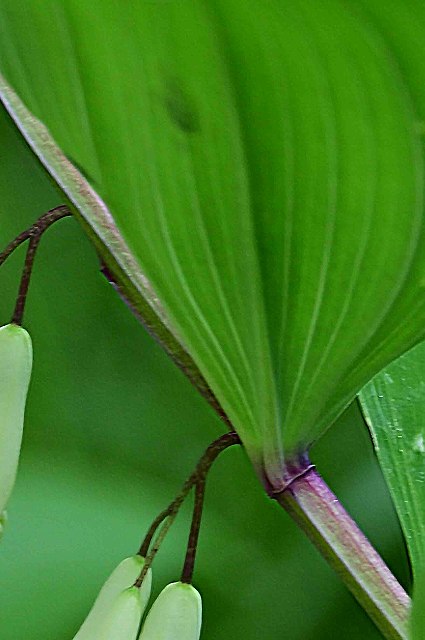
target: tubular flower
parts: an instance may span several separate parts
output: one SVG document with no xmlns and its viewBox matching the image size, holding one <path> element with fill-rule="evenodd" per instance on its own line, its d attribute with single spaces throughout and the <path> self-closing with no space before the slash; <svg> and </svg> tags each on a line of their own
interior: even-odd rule
<svg viewBox="0 0 425 640">
<path fill-rule="evenodd" d="M 9 324 L 0 328 L 0 534 L 3 529 L 5 518 L 4 511 L 12 491 L 16 476 L 22 439 L 26 399 L 32 370 L 32 345 L 30 336 L 26 330 L 16 324 Z"/>
<path fill-rule="evenodd" d="M 202 602 L 200 594 L 192 585 L 179 582 L 175 582 L 166 586 L 155 601 L 148 614 L 138 640 L 199 640 L 202 621 Z"/>
<path fill-rule="evenodd" d="M 140 624 L 141 619 L 149 599 L 151 590 L 152 576 L 151 570 L 149 570 L 140 588 L 132 586 L 143 569 L 144 559 L 137 555 L 125 559 L 117 566 L 103 586 L 92 608 L 73 640 L 122 640 L 135 640 Z"/>
<path fill-rule="evenodd" d="M 119 593 L 114 599 L 111 604 L 111 608 L 103 620 L 95 636 L 90 636 L 91 640 L 94 638 L 97 640 L 136 640 L 142 617 L 144 608 L 140 598 L 139 588 L 132 586 Z"/>
</svg>

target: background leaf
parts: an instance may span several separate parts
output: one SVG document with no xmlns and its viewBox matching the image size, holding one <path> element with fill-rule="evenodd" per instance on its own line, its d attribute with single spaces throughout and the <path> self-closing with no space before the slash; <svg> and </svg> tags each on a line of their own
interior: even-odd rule
<svg viewBox="0 0 425 640">
<path fill-rule="evenodd" d="M 270 481 L 278 488 L 282 482 L 282 458 L 307 447 L 337 417 L 359 389 L 377 370 L 423 337 L 425 315 L 423 205 L 423 147 L 417 121 L 421 114 L 424 58 L 399 53 L 408 33 L 399 26 L 405 13 L 401 1 L 394 1 L 388 18 L 375 2 L 376 16 L 356 2 L 299 0 L 294 6 L 270 0 L 260 7 L 254 0 L 226 0 L 120 4 L 107 0 L 82 3 L 78 0 L 44 3 L 1 0 L 1 68 L 31 111 L 47 125 L 58 145 L 83 171 L 112 214 L 118 230 L 163 307 L 165 322 L 188 352 L 240 434 L 256 467 L 265 466 Z M 425 33 L 421 3 L 409 5 L 417 32 Z M 101 236 L 98 210 L 83 214 Z M 70 198 L 78 201 L 77 185 L 67 190 Z M 20 113 L 8 104 L 17 121 Z"/>
<path fill-rule="evenodd" d="M 364 414 L 372 436 L 379 461 L 392 495 L 407 543 L 414 573 L 425 567 L 425 343 L 422 343 L 398 359 L 375 377 L 361 392 L 360 399 Z"/>
</svg>

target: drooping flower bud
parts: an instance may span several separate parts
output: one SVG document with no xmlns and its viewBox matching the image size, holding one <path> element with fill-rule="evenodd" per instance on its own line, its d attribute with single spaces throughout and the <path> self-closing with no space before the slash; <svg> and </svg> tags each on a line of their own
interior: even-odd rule
<svg viewBox="0 0 425 640">
<path fill-rule="evenodd" d="M 19 460 L 23 429 L 26 398 L 32 370 L 32 348 L 31 339 L 27 331 L 20 326 L 13 324 L 9 324 L 0 328 L 0 510 L 1 526 L 3 527 L 4 520 L 3 513 L 13 488 Z"/>
<path fill-rule="evenodd" d="M 166 586 L 152 605 L 142 629 L 139 640 L 199 640 L 202 621 L 202 602 L 200 594 L 192 585 L 179 582 L 175 582 Z"/>
<path fill-rule="evenodd" d="M 140 622 L 150 596 L 152 579 L 151 569 L 148 571 L 140 588 L 132 586 L 142 571 L 145 559 L 137 555 L 125 559 L 117 566 L 103 586 L 99 593 L 91 610 L 73 640 L 117 640 L 121 637 L 125 640 L 132 640 L 136 637 Z M 127 636 L 110 635 L 121 625 L 126 630 Z M 128 616 L 128 622 L 123 621 Z"/>
<path fill-rule="evenodd" d="M 136 640 L 142 617 L 143 611 L 139 590 L 137 587 L 132 586 L 119 594 L 113 601 L 111 606 L 95 636 L 91 636 L 92 640 L 132 640 Z"/>
</svg>

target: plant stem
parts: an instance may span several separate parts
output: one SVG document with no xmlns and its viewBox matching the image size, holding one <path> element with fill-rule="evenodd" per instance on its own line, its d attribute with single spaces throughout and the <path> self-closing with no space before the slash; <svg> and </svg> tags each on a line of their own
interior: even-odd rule
<svg viewBox="0 0 425 640">
<path fill-rule="evenodd" d="M 24 242 L 30 238 L 37 235 L 41 235 L 44 231 L 58 220 L 72 215 L 70 209 L 65 205 L 61 205 L 52 209 L 45 213 L 32 224 L 29 228 L 18 235 L 0 254 L 0 267 L 14 251 L 18 247 Z"/>
<path fill-rule="evenodd" d="M 335 569 L 351 592 L 378 627 L 385 638 L 392 640 L 408 639 L 408 619 L 410 604 L 410 599 L 381 558 L 326 484 L 317 471 L 303 460 L 294 480 L 290 482 L 284 491 L 273 496 L 286 510 L 309 537 L 330 565 Z M 305 472 L 301 473 L 304 465 Z"/>
<path fill-rule="evenodd" d="M 31 227 L 18 235 L 0 254 L 0 266 L 4 263 L 13 252 L 25 241 L 29 239 L 29 244 L 26 256 L 18 294 L 12 319 L 12 323 L 21 325 L 22 323 L 26 300 L 36 254 L 41 237 L 50 226 L 60 219 L 72 215 L 70 211 L 66 205 L 60 205 L 42 215 Z"/>
<path fill-rule="evenodd" d="M 189 584 L 192 582 L 198 542 L 202 516 L 205 494 L 206 476 L 204 475 L 198 479 L 195 489 L 195 493 L 193 514 L 185 559 L 180 581 Z"/>
<path fill-rule="evenodd" d="M 41 236 L 37 235 L 30 238 L 25 260 L 24 267 L 22 274 L 14 311 L 12 318 L 12 323 L 19 325 L 22 324 L 26 301 L 29 286 L 34 264 L 34 260 Z"/>
<path fill-rule="evenodd" d="M 182 504 L 192 488 L 196 484 L 196 490 L 194 510 L 186 558 L 183 570 L 183 575 L 192 577 L 201 517 L 206 477 L 211 466 L 220 453 L 231 446 L 241 444 L 239 436 L 234 432 L 228 432 L 219 437 L 209 445 L 198 462 L 195 469 L 185 482 L 180 492 L 172 502 L 153 521 L 140 547 L 138 554 L 146 558 L 142 571 L 133 586 L 140 587 L 147 573 L 162 542 L 175 519 Z M 162 526 L 149 552 L 149 549 L 155 534 L 162 523 Z"/>
<path fill-rule="evenodd" d="M 146 556 L 144 565 L 142 570 L 138 577 L 134 583 L 134 587 L 140 588 L 148 571 L 149 570 L 156 555 L 160 547 L 173 523 L 177 515 L 178 511 L 176 510 L 167 517 L 166 519 L 162 521 L 162 525 L 159 530 L 159 532 L 149 552 Z"/>
</svg>

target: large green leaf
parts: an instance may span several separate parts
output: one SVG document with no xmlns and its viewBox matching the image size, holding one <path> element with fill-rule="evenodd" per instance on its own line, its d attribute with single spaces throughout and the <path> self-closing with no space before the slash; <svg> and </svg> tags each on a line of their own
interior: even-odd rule
<svg viewBox="0 0 425 640">
<path fill-rule="evenodd" d="M 421 570 L 425 565 L 425 343 L 422 343 L 398 359 L 375 377 L 362 391 L 360 395 L 362 408 L 373 439 L 379 461 L 390 490 L 406 539 L 414 573 Z"/>
<path fill-rule="evenodd" d="M 244 441 L 252 459 L 276 489 L 283 485 L 282 461 L 302 452 L 331 424 L 368 378 L 425 335 L 425 240 L 423 232 L 423 147 L 418 118 L 425 117 L 425 56 L 414 53 L 403 21 L 412 20 L 423 53 L 425 30 L 424 10 L 419 0 L 407 4 L 399 0 L 384 4 L 341 0 L 282 2 L 275 0 L 192 0 L 121 3 L 112 1 L 0 0 L 0 63 L 3 73 L 30 111 L 46 124 L 58 146 L 86 177 L 73 170 L 6 84 L 2 89 L 4 103 L 34 149 L 97 236 L 104 256 L 108 252 L 135 286 L 132 296 L 143 296 L 167 330 L 192 359 Z"/>
</svg>

